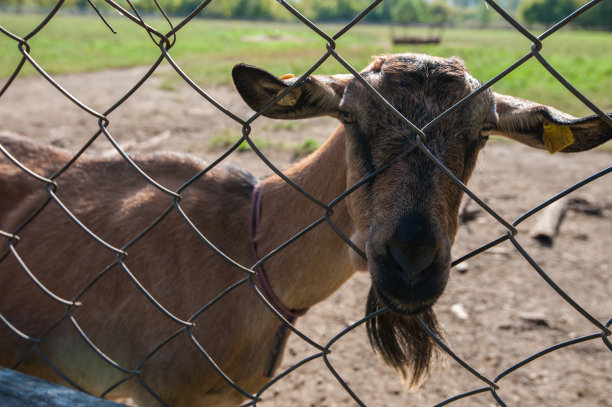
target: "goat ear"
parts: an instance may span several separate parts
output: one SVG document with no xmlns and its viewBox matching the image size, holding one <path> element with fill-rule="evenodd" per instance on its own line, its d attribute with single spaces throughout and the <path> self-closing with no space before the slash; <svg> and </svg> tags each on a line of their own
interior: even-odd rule
<svg viewBox="0 0 612 407">
<path fill-rule="evenodd" d="M 497 129 L 491 132 L 514 139 L 524 144 L 541 149 L 546 149 L 552 154 L 558 152 L 578 152 L 591 149 L 611 139 L 612 135 L 612 127 L 597 116 L 592 116 L 581 118 L 576 118 L 551 107 L 538 104 L 534 102 L 496 93 L 494 93 L 498 118 Z"/>
<path fill-rule="evenodd" d="M 298 119 L 319 116 L 328 116 L 337 117 L 339 104 L 347 84 L 354 77 L 350 75 L 336 75 L 332 76 L 320 75 L 314 75 L 307 78 L 288 92 L 263 112 L 264 116 L 280 119 Z M 255 111 L 259 111 L 276 99 L 285 90 L 299 79 L 291 75 L 286 75 L 280 78 L 260 68 L 244 64 L 237 64 L 232 71 L 233 81 L 238 91 L 247 104 Z"/>
</svg>

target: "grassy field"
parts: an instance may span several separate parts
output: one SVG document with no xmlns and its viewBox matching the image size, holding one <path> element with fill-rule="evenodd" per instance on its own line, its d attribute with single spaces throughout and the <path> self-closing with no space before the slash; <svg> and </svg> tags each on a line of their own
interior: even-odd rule
<svg viewBox="0 0 612 407">
<path fill-rule="evenodd" d="M 303 72 L 325 53 L 325 41 L 302 24 L 195 20 L 179 31 L 176 45 L 169 52 L 187 74 L 200 84 L 229 84 L 231 67 L 239 61 L 259 65 L 278 74 Z M 108 19 L 118 34 L 114 36 L 97 17 L 60 15 L 54 18 L 42 31 L 29 41 L 32 56 L 50 73 L 80 72 L 151 64 L 160 54 L 160 50 L 140 27 L 118 16 Z M 393 52 L 420 52 L 443 56 L 459 56 L 465 60 L 471 72 L 482 81 L 488 81 L 530 50 L 531 43 L 514 30 L 483 30 L 449 29 L 442 32 L 442 42 L 438 45 L 392 45 L 390 30 L 388 26 L 358 25 L 337 40 L 337 52 L 357 69 L 365 66 L 372 55 Z M 612 34 L 608 33 L 563 30 L 544 41 L 542 53 L 554 67 L 603 110 L 612 112 L 612 97 L 609 90 L 612 80 Z M 577 115 L 589 114 L 589 110 L 578 101 L 533 58 L 494 87 L 496 91 L 513 94 L 551 104 Z M 40 15 L 0 14 L 0 26 L 19 36 L 26 36 L 45 16 Z M 0 78 L 9 76 L 21 57 L 16 42 L 3 35 L 0 39 Z M 338 62 L 330 58 L 317 73 L 335 73 L 344 71 Z M 168 72 L 163 86 L 171 91 L 180 81 L 177 75 Z M 146 21 L 162 32 L 168 29 L 167 23 L 160 18 Z M 323 24 L 324 31 L 332 36 L 341 27 Z M 27 65 L 22 74 L 33 74 L 35 69 Z"/>
</svg>

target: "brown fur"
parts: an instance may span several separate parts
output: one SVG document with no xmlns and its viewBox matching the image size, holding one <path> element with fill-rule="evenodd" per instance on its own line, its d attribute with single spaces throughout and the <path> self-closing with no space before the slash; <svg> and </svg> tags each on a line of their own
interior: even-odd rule
<svg viewBox="0 0 612 407">
<path fill-rule="evenodd" d="M 78 326 L 107 355 L 125 369 L 139 369 L 141 380 L 171 406 L 236 406 L 244 397 L 223 380 L 197 350 L 188 332 L 234 382 L 251 393 L 266 383 L 263 371 L 279 321 L 262 303 L 247 283 L 243 283 L 201 314 L 197 312 L 228 287 L 247 276 L 208 247 L 174 209 L 140 239 L 131 241 L 173 204 L 171 198 L 150 186 L 124 160 L 82 156 L 56 180 L 58 197 L 83 224 L 114 247 L 127 250 L 125 258 L 103 247 L 75 225 L 50 197 L 44 184 L 27 175 L 0 155 L 0 230 L 18 235 L 13 248 L 0 253 L 1 314 L 19 330 L 42 341 L 39 347 L 22 339 L 2 323 L 0 327 L 0 363 L 55 381 L 60 381 L 43 357 L 88 391 L 99 393 L 128 375 L 110 366 L 86 346 L 74 327 Z M 277 99 L 264 114 L 279 118 L 299 118 L 326 115 L 340 118 L 344 122 L 320 149 L 286 171 L 287 175 L 326 204 L 364 177 L 386 165 L 390 166 L 335 206 L 331 219 L 346 236 L 351 236 L 367 258 L 359 259 L 325 221 L 264 263 L 273 290 L 288 308 L 307 308 L 328 297 L 359 268 L 367 267 L 374 280 L 366 312 L 385 306 L 391 309 L 368 322 L 370 340 L 386 361 L 417 383 L 425 376 L 436 347 L 415 319 L 419 314 L 435 333 L 438 329 L 432 307 L 443 290 L 449 275 L 450 247 L 455 237 L 461 190 L 414 145 L 416 137 L 407 125 L 375 98 L 363 84 L 347 75 L 310 77 L 300 84 L 293 78 L 281 80 L 258 68 L 239 64 L 233 71 L 235 86 L 256 111 Z M 479 86 L 459 60 L 409 54 L 379 57 L 363 73 L 364 78 L 402 114 L 420 128 L 429 124 L 423 144 L 463 182 L 468 180 L 489 129 L 497 127 L 495 131 L 542 149 L 540 136 L 543 119 L 575 128 L 577 149 L 589 148 L 610 138 L 610 129 L 598 118 L 574 119 L 532 102 L 525 108 L 514 98 L 484 92 L 436 123 L 429 122 Z M 210 242 L 245 268 L 254 265 L 247 230 L 254 179 L 239 168 L 220 166 L 207 173 L 182 192 L 180 207 Z M 255 238 L 260 258 L 324 215 L 324 211 L 275 175 L 262 180 L 262 218 Z M 174 190 L 206 165 L 194 157 L 172 154 L 134 157 L 139 168 L 163 185 Z M 41 176 L 49 177 L 71 158 L 66 152 L 18 137 L 1 136 L 0 143 L 23 164 Z M 162 314 L 147 300 L 128 277 L 128 270 L 171 313 L 185 320 L 197 315 L 188 331 Z M 134 376 L 113 390 L 108 397 L 131 396 L 144 407 L 154 401 Z M 79 307 L 65 307 L 44 294 L 19 266 L 17 255 L 47 288 L 60 297 L 82 303 Z M 290 85 L 295 98 L 288 104 L 282 94 Z M 177 336 L 155 352 L 156 346 L 176 332 Z"/>
</svg>

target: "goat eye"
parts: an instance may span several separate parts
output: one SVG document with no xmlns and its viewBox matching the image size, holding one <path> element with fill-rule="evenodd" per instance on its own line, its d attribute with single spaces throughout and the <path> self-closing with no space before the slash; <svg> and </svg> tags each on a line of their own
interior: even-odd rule
<svg viewBox="0 0 612 407">
<path fill-rule="evenodd" d="M 495 129 L 495 125 L 491 123 L 486 123 L 481 127 L 479 137 L 488 138 L 491 132 Z"/>
<path fill-rule="evenodd" d="M 355 120 L 353 116 L 349 113 L 345 111 L 340 111 L 339 114 L 339 119 L 342 123 L 346 124 L 350 124 L 355 122 Z"/>
</svg>

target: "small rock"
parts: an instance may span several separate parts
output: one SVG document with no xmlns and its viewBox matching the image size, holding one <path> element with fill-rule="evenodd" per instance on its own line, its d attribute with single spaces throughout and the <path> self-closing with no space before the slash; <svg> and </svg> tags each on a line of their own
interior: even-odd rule
<svg viewBox="0 0 612 407">
<path fill-rule="evenodd" d="M 512 330 L 513 328 L 513 327 L 512 323 L 508 321 L 504 321 L 496 325 L 496 329 L 501 330 Z"/>
<path fill-rule="evenodd" d="M 458 303 L 451 306 L 450 310 L 458 319 L 463 320 L 467 320 L 469 317 L 462 304 Z"/>
<path fill-rule="evenodd" d="M 535 312 L 533 313 L 523 313 L 519 314 L 519 318 L 533 326 L 550 328 L 550 325 L 545 314 Z"/>
<path fill-rule="evenodd" d="M 465 274 L 468 271 L 469 267 L 469 263 L 465 262 L 461 262 L 452 268 L 461 274 Z"/>
<path fill-rule="evenodd" d="M 507 256 L 511 253 L 510 252 L 507 248 L 503 247 L 493 247 L 483 252 L 485 253 L 497 255 Z"/>
</svg>

